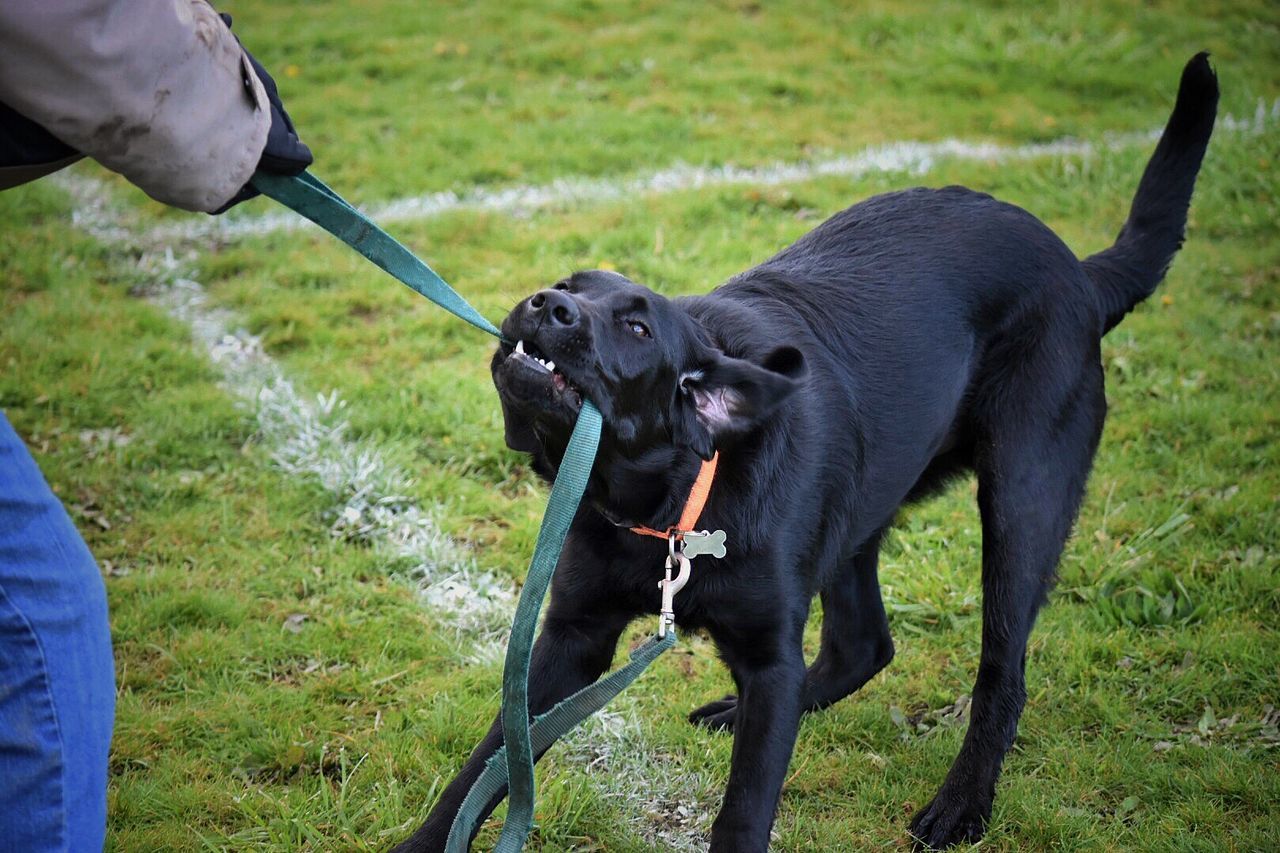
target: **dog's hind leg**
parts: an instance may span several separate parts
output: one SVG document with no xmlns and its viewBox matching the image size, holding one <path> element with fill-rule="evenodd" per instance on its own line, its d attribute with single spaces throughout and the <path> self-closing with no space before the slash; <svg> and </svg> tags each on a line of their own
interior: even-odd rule
<svg viewBox="0 0 1280 853">
<path fill-rule="evenodd" d="M 852 558 L 844 560 L 820 594 L 823 610 L 821 641 L 819 653 L 806 672 L 803 706 L 806 712 L 824 708 L 854 693 L 892 660 L 894 649 L 878 583 L 878 557 L 882 530 L 860 545 Z"/>
<path fill-rule="evenodd" d="M 1028 637 L 1037 613 L 1054 578 L 1057 563 L 1081 501 L 1105 412 L 1100 366 L 1094 349 L 1087 364 L 1064 384 L 1051 381 L 1063 372 L 1061 350 L 1045 372 L 1028 371 L 1021 376 L 1030 381 L 1004 384 L 999 398 L 1006 406 L 983 425 L 975 461 L 979 484 L 978 498 L 983 527 L 983 620 L 981 657 L 972 697 L 970 723 L 959 753 L 936 797 L 912 819 L 910 831 L 918 846 L 942 848 L 980 838 L 990 817 L 997 778 L 1005 755 L 1012 744 L 1026 695 L 1024 669 Z"/>
<path fill-rule="evenodd" d="M 806 712 L 824 708 L 855 692 L 892 660 L 894 649 L 878 585 L 878 555 L 882 532 L 878 532 L 860 546 L 851 558 L 843 560 L 820 594 L 823 605 L 823 618 L 820 650 L 812 665 L 807 668 L 803 690 L 802 709 Z M 729 695 L 694 710 L 688 718 L 695 724 L 718 730 L 732 730 L 735 719 L 738 697 Z"/>
</svg>

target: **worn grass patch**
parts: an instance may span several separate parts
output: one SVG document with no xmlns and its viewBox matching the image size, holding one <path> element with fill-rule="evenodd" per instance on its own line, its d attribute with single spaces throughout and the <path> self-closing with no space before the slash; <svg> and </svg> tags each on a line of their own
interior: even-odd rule
<svg viewBox="0 0 1280 853">
<path fill-rule="evenodd" d="M 1087 502 L 1029 653 L 1028 703 L 984 846 L 994 849 L 1274 850 L 1280 830 L 1275 711 L 1280 663 L 1280 536 L 1277 532 L 1280 298 L 1280 123 L 1269 111 L 1280 90 L 1279 21 L 1268 3 L 1094 3 L 1037 10 L 1004 4 L 870 5 L 855 13 L 822 4 L 482 3 L 446 9 L 404 2 L 231 5 L 242 39 L 274 70 L 325 180 L 360 202 L 584 176 L 630 176 L 679 163 L 757 165 L 850 153 L 897 139 L 975 138 L 1012 144 L 1154 128 L 1166 119 L 1181 64 L 1201 47 L 1215 51 L 1226 111 L 1251 119 L 1263 101 L 1262 132 L 1219 132 L 1206 159 L 1186 246 L 1162 290 L 1104 341 L 1111 412 Z M 108 577 L 120 692 L 110 791 L 112 849 L 384 849 L 414 827 L 497 709 L 498 667 L 468 662 L 449 613 L 426 608 L 387 551 L 333 530 L 342 502 L 314 476 L 282 471 L 253 411 L 227 390 L 185 327 L 133 292 L 148 280 L 122 246 L 102 245 L 70 227 L 70 201 L 48 183 L 0 194 L 0 402 L 73 514 Z M 350 439 L 412 475 L 403 492 L 490 573 L 519 582 L 546 496 L 519 456 L 507 450 L 486 369 L 490 341 L 425 303 L 322 234 L 277 233 L 202 249 L 186 267 L 307 393 L 339 391 Z M 674 192 L 528 213 L 461 211 L 392 228 L 494 319 L 532 289 L 575 269 L 608 264 L 668 295 L 707 290 L 861 197 L 913 184 L 965 183 L 1031 209 L 1082 255 L 1108 245 L 1123 219 L 1148 150 L 1140 145 L 1086 156 L 1009 163 L 941 162 L 924 175 L 886 174 Z M 885 549 L 882 574 L 899 656 L 862 693 L 804 722 L 777 824 L 777 850 L 856 849 L 902 844 L 910 811 L 928 801 L 958 748 L 978 651 L 980 533 L 971 484 L 905 514 Z M 715 810 L 731 742 L 688 727 L 683 714 L 729 687 L 709 643 L 691 636 L 632 691 L 629 707 L 643 726 L 554 750 L 544 762 L 534 849 L 646 850 L 655 827 L 697 826 L 697 816 L 644 813 L 645 792 L 587 769 L 595 748 L 662 750 L 697 811 Z M 135 232 L 180 218 L 110 180 Z M 264 199 L 236 215 L 271 212 Z"/>
</svg>

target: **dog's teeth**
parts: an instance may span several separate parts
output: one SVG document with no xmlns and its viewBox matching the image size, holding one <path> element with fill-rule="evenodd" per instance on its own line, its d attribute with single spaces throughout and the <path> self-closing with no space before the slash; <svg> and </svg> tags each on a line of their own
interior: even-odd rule
<svg viewBox="0 0 1280 853">
<path fill-rule="evenodd" d="M 544 362 L 544 366 L 550 371 L 554 371 L 555 367 L 555 363 L 552 361 Z"/>
<path fill-rule="evenodd" d="M 519 340 L 515 347 L 515 352 L 525 354 L 524 345 L 523 340 Z"/>
</svg>

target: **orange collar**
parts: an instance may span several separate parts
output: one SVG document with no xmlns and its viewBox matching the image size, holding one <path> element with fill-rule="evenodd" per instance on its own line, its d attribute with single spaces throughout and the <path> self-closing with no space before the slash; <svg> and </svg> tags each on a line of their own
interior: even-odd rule
<svg viewBox="0 0 1280 853">
<path fill-rule="evenodd" d="M 719 455 L 718 450 L 710 460 L 703 462 L 677 525 L 664 531 L 659 531 L 648 527 L 638 526 L 629 528 L 634 533 L 664 539 L 673 536 L 677 539 L 683 539 L 683 534 L 694 530 L 708 499 L 710 490 L 715 476 Z"/>
</svg>

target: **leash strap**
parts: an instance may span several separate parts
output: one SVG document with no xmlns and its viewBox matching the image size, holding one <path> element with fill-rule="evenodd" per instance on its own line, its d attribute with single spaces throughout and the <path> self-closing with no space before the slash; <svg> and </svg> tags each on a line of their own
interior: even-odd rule
<svg viewBox="0 0 1280 853">
<path fill-rule="evenodd" d="M 528 573 L 515 613 L 503 674 L 502 720 L 505 744 L 487 763 L 484 771 L 468 793 L 449 833 L 447 851 L 466 851 L 487 803 L 509 786 L 511 805 L 496 849 L 505 853 L 521 851 L 532 824 L 535 794 L 534 758 L 632 683 L 651 662 L 675 643 L 674 630 L 663 637 L 654 637 L 631 654 L 630 663 L 568 697 L 530 723 L 528 708 L 528 676 L 533 640 L 541 607 L 570 525 L 577 512 L 598 447 L 603 419 L 590 401 L 584 400 L 551 492 Z M 408 287 L 473 326 L 505 341 L 501 331 L 478 312 L 432 269 L 318 179 L 306 172 L 291 177 L 260 171 L 250 179 L 255 188 L 328 231 Z"/>
<path fill-rule="evenodd" d="M 543 752 L 583 721 L 598 711 L 633 682 L 656 658 L 675 644 L 676 636 L 673 629 L 663 637 L 653 636 L 630 654 L 630 662 L 607 676 L 564 699 L 547 712 L 535 718 L 531 727 L 530 747 L 535 755 Z M 446 847 L 446 853 L 465 853 L 485 809 L 491 801 L 502 796 L 508 780 L 507 746 L 502 746 L 490 757 L 482 773 L 467 794 L 452 825 Z M 509 808 L 506 826 L 495 848 L 495 853 L 514 853 L 522 848 L 527 829 L 516 838 L 514 832 L 508 837 L 508 829 L 514 825 Z"/>
<path fill-rule="evenodd" d="M 295 177 L 259 171 L 250 179 L 254 187 L 334 235 L 388 273 L 418 293 L 466 322 L 500 339 L 506 340 L 500 330 L 480 314 L 432 269 L 317 178 L 305 171 Z"/>
<path fill-rule="evenodd" d="M 503 697 L 501 713 L 509 776 L 510 804 L 498 849 L 519 850 L 533 818 L 534 782 L 533 769 L 534 763 L 529 731 L 528 673 L 537 617 L 581 496 L 585 489 L 599 441 L 601 416 L 594 406 L 584 401 L 553 486 L 525 582 L 522 588 L 507 650 L 503 676 Z M 512 845 L 516 832 L 520 838 Z"/>
</svg>

